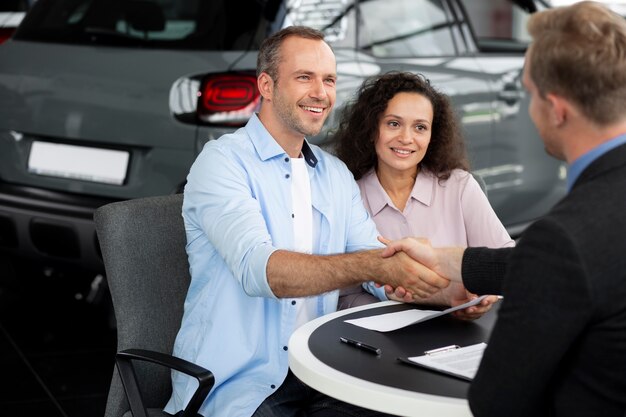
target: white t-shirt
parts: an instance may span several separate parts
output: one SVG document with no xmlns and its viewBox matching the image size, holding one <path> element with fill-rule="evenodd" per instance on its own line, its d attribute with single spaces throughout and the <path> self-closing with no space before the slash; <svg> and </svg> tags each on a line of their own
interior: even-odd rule
<svg viewBox="0 0 626 417">
<path fill-rule="evenodd" d="M 304 158 L 291 158 L 291 162 L 292 172 L 291 177 L 292 181 L 291 183 L 294 243 L 293 251 L 304 253 L 312 253 L 313 239 L 313 226 L 312 221 L 313 217 L 312 208 L 310 182 L 306 162 Z M 317 317 L 316 310 L 317 296 L 301 298 L 297 300 L 298 311 L 296 321 L 296 328 Z"/>
</svg>

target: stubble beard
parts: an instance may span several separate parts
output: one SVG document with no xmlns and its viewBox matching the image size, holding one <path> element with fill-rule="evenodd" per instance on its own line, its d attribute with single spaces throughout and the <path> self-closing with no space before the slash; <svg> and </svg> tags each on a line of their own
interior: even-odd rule
<svg viewBox="0 0 626 417">
<path fill-rule="evenodd" d="M 277 115 L 289 129 L 293 130 L 304 136 L 315 136 L 320 132 L 326 117 L 319 125 L 309 126 L 297 115 L 300 110 L 299 106 L 296 102 L 296 109 L 292 109 L 287 101 L 283 100 L 283 96 L 279 93 L 274 95 L 274 102 L 273 104 Z M 324 104 L 321 100 L 316 104 Z"/>
</svg>

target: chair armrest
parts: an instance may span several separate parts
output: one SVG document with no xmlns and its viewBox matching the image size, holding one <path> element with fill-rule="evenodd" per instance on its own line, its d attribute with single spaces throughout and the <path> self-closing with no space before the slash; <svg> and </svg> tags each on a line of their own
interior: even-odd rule
<svg viewBox="0 0 626 417">
<path fill-rule="evenodd" d="M 116 363 L 129 404 L 132 413 L 134 417 L 148 417 L 148 416 L 138 384 L 132 361 L 136 360 L 148 362 L 160 365 L 183 373 L 196 378 L 199 385 L 185 409 L 180 417 L 196 417 L 199 409 L 213 386 L 215 381 L 212 372 L 202 367 L 180 358 L 171 355 L 153 351 L 141 349 L 128 349 L 116 353 Z"/>
</svg>

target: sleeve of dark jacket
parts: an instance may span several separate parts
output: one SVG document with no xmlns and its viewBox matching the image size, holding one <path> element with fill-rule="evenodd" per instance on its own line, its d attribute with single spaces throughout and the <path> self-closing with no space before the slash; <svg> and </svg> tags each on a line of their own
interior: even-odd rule
<svg viewBox="0 0 626 417">
<path fill-rule="evenodd" d="M 468 274 L 473 290 L 485 289 L 488 294 L 496 287 L 488 287 L 489 280 L 495 280 L 506 269 L 506 277 L 502 280 L 502 292 L 504 299 L 498 311 L 498 319 L 492 333 L 478 372 L 470 387 L 468 398 L 472 412 L 476 417 L 505 416 L 510 417 L 541 416 L 551 408 L 550 400 L 545 395 L 553 389 L 550 385 L 563 370 L 562 359 L 588 322 L 591 309 L 585 307 L 591 305 L 591 295 L 585 284 L 584 270 L 581 266 L 581 258 L 575 242 L 567 231 L 558 223 L 550 220 L 541 220 L 531 226 L 510 255 L 505 267 L 501 264 L 500 253 L 479 251 L 474 254 L 470 251 L 467 265 L 463 262 L 464 271 L 481 256 L 488 261 L 482 272 L 477 268 Z M 485 276 L 473 276 L 486 271 Z"/>
<path fill-rule="evenodd" d="M 514 248 L 491 249 L 482 247 L 476 248 L 467 248 L 464 253 L 462 261 L 462 276 L 465 287 L 471 292 L 479 295 L 486 294 L 502 294 L 502 284 L 506 270 L 508 260 Z"/>
</svg>

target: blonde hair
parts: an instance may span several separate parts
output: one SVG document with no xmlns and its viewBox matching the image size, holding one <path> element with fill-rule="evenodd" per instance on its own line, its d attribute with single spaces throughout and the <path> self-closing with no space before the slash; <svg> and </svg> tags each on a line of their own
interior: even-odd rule
<svg viewBox="0 0 626 417">
<path fill-rule="evenodd" d="M 595 2 L 585 1 L 566 7 L 559 7 L 533 14 L 528 23 L 528 30 L 533 38 L 527 63 L 530 76 L 542 96 L 550 92 L 561 95 L 574 102 L 590 120 L 600 125 L 610 124 L 624 117 L 624 109 L 626 105 L 626 22 L 624 18 Z"/>
</svg>

